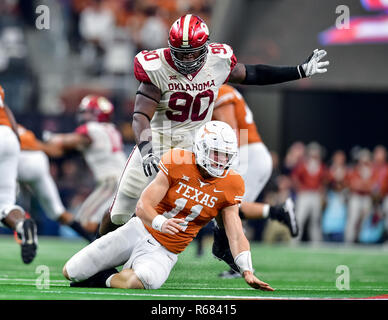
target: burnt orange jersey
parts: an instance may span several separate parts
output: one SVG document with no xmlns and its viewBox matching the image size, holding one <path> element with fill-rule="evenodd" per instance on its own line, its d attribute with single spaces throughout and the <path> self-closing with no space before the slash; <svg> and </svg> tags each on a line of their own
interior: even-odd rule
<svg viewBox="0 0 388 320">
<path fill-rule="evenodd" d="M 176 218 L 185 219 L 184 230 L 172 235 L 160 232 L 152 228 L 145 226 L 155 239 L 171 252 L 176 253 L 181 253 L 195 237 L 201 228 L 213 219 L 223 208 L 241 203 L 245 191 L 243 178 L 235 172 L 231 170 L 225 178 L 216 178 L 204 179 L 200 173 L 196 164 L 194 155 L 192 152 L 181 149 L 173 149 L 163 155 L 159 165 L 162 172 L 167 176 L 170 186 L 168 192 L 159 204 L 155 208 L 158 213 L 163 215 L 167 218 Z"/>
<path fill-rule="evenodd" d="M 251 143 L 262 142 L 261 136 L 258 132 L 256 125 L 254 121 L 252 113 L 241 94 L 234 88 L 232 86 L 224 84 L 220 87 L 217 100 L 216 100 L 214 108 L 225 106 L 223 105 L 233 104 L 234 108 L 234 112 L 237 123 L 238 129 L 240 133 L 240 137 L 239 141 L 240 145 L 249 144 Z"/>
<path fill-rule="evenodd" d="M 18 128 L 17 128 L 20 140 L 20 146 L 21 150 L 40 150 L 35 134 L 31 131 L 18 124 Z"/>
</svg>

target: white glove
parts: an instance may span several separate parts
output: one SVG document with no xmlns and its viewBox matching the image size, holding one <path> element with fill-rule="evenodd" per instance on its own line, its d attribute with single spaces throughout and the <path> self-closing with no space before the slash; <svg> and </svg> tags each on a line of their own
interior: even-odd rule
<svg viewBox="0 0 388 320">
<path fill-rule="evenodd" d="M 42 140 L 45 142 L 47 142 L 53 138 L 54 134 L 53 132 L 47 130 L 43 130 L 42 135 Z"/>
<path fill-rule="evenodd" d="M 143 169 L 146 176 L 149 177 L 153 175 L 153 170 L 156 174 L 159 170 L 158 165 L 160 160 L 157 156 L 152 153 L 149 153 L 144 156 L 143 155 L 142 161 Z"/>
<path fill-rule="evenodd" d="M 310 77 L 315 74 L 318 73 L 323 73 L 327 72 L 327 68 L 323 68 L 329 65 L 329 61 L 326 61 L 320 62 L 321 59 L 327 55 L 327 52 L 324 50 L 315 49 L 313 52 L 307 59 L 304 63 L 298 66 L 298 70 L 301 77 L 301 78 Z"/>
</svg>

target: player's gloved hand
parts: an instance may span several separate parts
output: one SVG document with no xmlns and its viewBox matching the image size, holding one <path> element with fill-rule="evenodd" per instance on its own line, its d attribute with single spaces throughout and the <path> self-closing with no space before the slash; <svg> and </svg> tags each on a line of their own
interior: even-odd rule
<svg viewBox="0 0 388 320">
<path fill-rule="evenodd" d="M 304 63 L 298 66 L 298 70 L 301 76 L 301 78 L 310 77 L 315 74 L 318 73 L 323 73 L 327 72 L 327 68 L 324 68 L 329 65 L 329 61 L 324 61 L 320 62 L 321 59 L 327 55 L 327 52 L 324 50 L 315 49 L 312 54 L 308 57 Z"/>
<path fill-rule="evenodd" d="M 142 159 L 143 169 L 146 176 L 148 177 L 153 175 L 153 170 L 156 174 L 159 170 L 158 165 L 160 160 L 156 155 L 152 153 L 147 153 Z"/>
<path fill-rule="evenodd" d="M 53 138 L 54 134 L 54 133 L 48 130 L 43 130 L 42 134 L 42 138 L 43 142 L 47 142 L 51 140 Z"/>
<path fill-rule="evenodd" d="M 149 141 L 144 141 L 140 143 L 139 143 L 138 147 L 140 152 L 142 156 L 142 163 L 144 172 L 147 177 L 153 176 L 153 172 L 156 173 L 159 171 L 158 165 L 160 160 L 153 152 L 152 147 L 152 143 Z"/>
</svg>

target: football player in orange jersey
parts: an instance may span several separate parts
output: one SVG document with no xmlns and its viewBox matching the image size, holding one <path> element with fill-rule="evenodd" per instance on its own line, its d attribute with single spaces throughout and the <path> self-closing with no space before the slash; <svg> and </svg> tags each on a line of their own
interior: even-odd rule
<svg viewBox="0 0 388 320">
<path fill-rule="evenodd" d="M 273 291 L 270 285 L 258 279 L 254 274 L 249 243 L 244 234 L 238 212 L 238 207 L 244 194 L 244 182 L 241 176 L 231 169 L 238 155 L 237 137 L 228 124 L 218 121 L 211 121 L 201 127 L 196 134 L 193 152 L 177 148 L 172 149 L 163 155 L 159 165 L 160 170 L 153 181 L 143 191 L 136 208 L 136 216 L 122 226 L 98 239 L 73 256 L 64 266 L 63 273 L 66 278 L 73 281 L 70 286 L 81 287 L 102 287 L 148 289 L 158 289 L 164 284 L 177 260 L 178 254 L 184 250 L 194 238 L 201 228 L 219 214 L 222 218 L 234 260 L 248 285 L 256 289 Z M 120 265 L 124 265 L 120 273 L 114 268 Z"/>
<path fill-rule="evenodd" d="M 0 86 L 0 167 L 0 226 L 4 226 L 16 231 L 20 241 L 22 251 L 21 253 L 23 262 L 27 264 L 32 262 L 36 255 L 37 247 L 37 230 L 35 222 L 31 218 L 26 218 L 24 209 L 15 204 L 16 198 L 16 193 L 17 181 L 16 183 L 18 159 L 20 151 L 19 138 L 17 131 L 17 125 L 11 110 L 5 105 L 4 98 L 5 96 L 3 88 Z"/>
<path fill-rule="evenodd" d="M 287 199 L 284 204 L 277 206 L 272 206 L 263 203 L 255 202 L 261 192 L 271 176 L 272 170 L 272 158 L 267 148 L 263 142 L 255 124 L 252 113 L 245 100 L 238 90 L 229 85 L 225 84 L 220 87 L 213 114 L 213 120 L 223 121 L 229 124 L 236 133 L 239 145 L 239 163 L 237 171 L 243 177 L 245 184 L 245 192 L 243 200 L 239 210 L 240 217 L 243 219 L 259 219 L 268 218 L 279 221 L 285 224 L 294 238 L 298 235 L 298 227 L 294 211 L 294 205 L 291 198 Z M 240 277 L 237 266 L 234 264 L 225 233 L 221 224 L 214 227 L 214 241 L 212 249 L 213 255 L 226 262 L 231 266 L 231 270 L 221 273 L 220 276 L 226 278 Z"/>
<path fill-rule="evenodd" d="M 53 150 L 48 145 L 37 139 L 33 132 L 18 124 L 18 131 L 20 139 L 20 144 L 21 150 L 19 158 L 17 179 L 19 183 L 28 188 L 32 195 L 36 197 L 48 217 L 64 225 L 67 225 L 75 231 L 81 236 L 90 242 L 95 239 L 95 235 L 86 231 L 79 222 L 74 220 L 74 215 L 66 210 L 62 202 L 56 185 L 50 173 L 49 160 L 46 154 L 51 154 Z"/>
<path fill-rule="evenodd" d="M 152 180 L 158 170 L 158 163 L 161 155 L 171 148 L 178 147 L 190 151 L 193 144 L 193 133 L 205 123 L 210 121 L 219 87 L 225 82 L 240 83 L 246 85 L 267 85 L 296 80 L 327 72 L 328 61 L 320 61 L 327 54 L 325 50 L 315 50 L 304 63 L 293 66 L 248 65 L 238 62 L 232 48 L 227 44 L 210 42 L 208 26 L 200 17 L 192 14 L 185 14 L 175 21 L 170 28 L 168 40 L 168 48 L 162 48 L 150 51 L 144 50 L 138 53 L 134 60 L 134 75 L 140 83 L 136 95 L 133 117 L 133 128 L 137 145 L 131 154 L 126 165 L 108 217 L 104 217 L 99 233 L 104 234 L 129 220 L 135 212 L 136 205 L 142 191 Z"/>
</svg>

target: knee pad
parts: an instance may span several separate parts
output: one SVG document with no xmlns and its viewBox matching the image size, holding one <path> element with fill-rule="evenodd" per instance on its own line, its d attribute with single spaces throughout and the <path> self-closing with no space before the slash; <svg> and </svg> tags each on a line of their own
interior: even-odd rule
<svg viewBox="0 0 388 320">
<path fill-rule="evenodd" d="M 131 198 L 120 192 L 118 192 L 110 210 L 110 216 L 112 223 L 117 224 L 115 225 L 120 225 L 124 224 L 134 215 L 138 198 Z"/>
<path fill-rule="evenodd" d="M 157 276 L 157 273 L 150 268 L 148 267 L 143 266 L 140 268 L 138 268 L 134 270 L 137 276 L 143 284 L 145 289 L 156 289 L 160 288 L 163 284 Z"/>
</svg>

